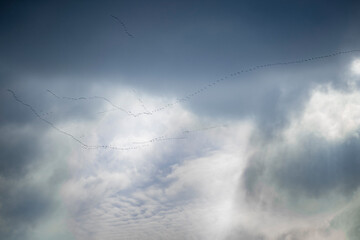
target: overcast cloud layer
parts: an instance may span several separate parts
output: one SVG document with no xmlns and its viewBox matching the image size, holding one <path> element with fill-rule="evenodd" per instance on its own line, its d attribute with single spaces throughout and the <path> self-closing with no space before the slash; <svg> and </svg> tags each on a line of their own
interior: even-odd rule
<svg viewBox="0 0 360 240">
<path fill-rule="evenodd" d="M 360 232 L 360 5 L 354 1 L 181 1 L 14 1 L 0 4 L 0 239 L 19 240 L 189 239 L 239 240 L 358 240 Z"/>
</svg>

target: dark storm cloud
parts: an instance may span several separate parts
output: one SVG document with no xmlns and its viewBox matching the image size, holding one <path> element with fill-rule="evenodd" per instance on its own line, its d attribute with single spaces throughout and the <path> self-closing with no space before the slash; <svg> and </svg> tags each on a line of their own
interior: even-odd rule
<svg viewBox="0 0 360 240">
<path fill-rule="evenodd" d="M 247 167 L 243 175 L 243 183 L 249 198 L 260 200 L 259 197 L 263 192 L 266 185 L 274 187 L 279 190 L 279 198 L 281 201 L 276 203 L 275 199 L 268 198 L 269 203 L 276 205 L 267 205 L 276 209 L 281 205 L 284 196 L 288 201 L 306 199 L 321 199 L 335 192 L 344 197 L 351 198 L 360 185 L 360 179 L 359 175 L 360 167 L 360 144 L 357 137 L 348 137 L 343 141 L 335 143 L 327 141 L 323 139 L 310 136 L 300 142 L 302 143 L 295 148 L 285 144 L 278 149 L 271 149 L 276 154 L 269 154 L 266 146 L 264 146 L 264 151 L 256 154 L 250 159 Z M 318 211 L 321 208 L 316 207 Z M 284 201 L 283 204 L 288 205 Z"/>
<path fill-rule="evenodd" d="M 351 27 L 352 19 L 356 17 L 356 8 L 353 3 L 330 3 L 325 1 L 294 3 L 290 4 L 279 1 L 269 3 L 259 2 L 246 2 L 237 3 L 230 1 L 221 4 L 214 1 L 203 3 L 184 2 L 180 3 L 160 1 L 149 4 L 143 1 L 133 2 L 75 2 L 66 1 L 61 3 L 47 2 L 37 2 L 31 3 L 26 1 L 22 3 L 13 3 L 3 8 L 1 25 L 5 38 L 0 42 L 1 48 L 9 70 L 19 73 L 47 73 L 46 77 L 65 73 L 86 76 L 119 73 L 132 79 L 135 84 L 154 90 L 162 83 L 167 84 L 161 88 L 172 89 L 171 83 L 182 81 L 177 87 L 186 88 L 195 80 L 201 82 L 215 78 L 220 73 L 224 74 L 248 66 L 289 58 L 289 56 L 310 56 L 316 53 L 325 53 L 343 47 L 344 33 L 350 28 L 352 38 L 359 34 L 359 30 Z M 108 16 L 112 14 L 120 18 L 134 29 L 138 36 L 135 42 L 125 36 L 119 36 L 118 25 Z M 348 38 L 346 48 L 356 47 Z"/>
<path fill-rule="evenodd" d="M 350 137 L 341 143 L 335 144 L 328 143 L 317 139 L 309 139 L 308 142 L 303 144 L 300 153 L 294 153 L 288 152 L 279 153 L 280 155 L 273 174 L 280 187 L 288 189 L 294 194 L 305 194 L 311 197 L 315 197 L 323 195 L 332 190 L 338 190 L 343 194 L 348 195 L 353 193 L 360 185 L 360 177 L 358 173 L 360 172 L 360 143 L 357 137 Z"/>
<path fill-rule="evenodd" d="M 1 183 L 0 190 L 0 201 L 1 205 L 0 212 L 0 239 L 26 239 L 27 231 L 36 224 L 38 220 L 48 213 L 51 201 L 46 192 L 39 186 L 28 184 L 28 180 L 26 180 L 27 174 L 37 168 L 40 163 L 41 154 L 38 152 L 41 148 L 41 137 L 44 131 L 40 128 L 25 126 L 27 125 L 13 124 L 2 124 L 0 130 L 1 134 L 0 141 L 0 179 Z"/>
<path fill-rule="evenodd" d="M 33 136 L 37 133 L 32 131 L 25 127 L 25 129 L 19 131 L 19 126 L 15 125 L 4 125 L 1 127 L 0 150 L 0 176 L 7 178 L 16 178 L 22 175 L 28 171 L 29 163 L 36 161 L 37 153 L 39 146 L 39 142 L 40 140 Z M 38 136 L 40 136 L 42 131 L 38 128 Z"/>
<path fill-rule="evenodd" d="M 1 222 L 0 227 L 0 237 L 3 239 L 27 239 L 27 231 L 36 225 L 38 221 L 49 213 L 52 201 L 51 197 L 46 195 L 43 189 L 36 186 L 27 185 L 22 182 L 21 176 L 19 179 L 10 181 L 4 181 L 1 187 L 0 196 L 1 203 L 0 218 Z"/>
<path fill-rule="evenodd" d="M 0 97 L 2 105 L 0 109 L 0 155 L 0 176 L 7 178 L 18 178 L 28 171 L 27 167 L 38 160 L 39 155 L 38 151 L 41 145 L 41 138 L 46 130 L 46 126 L 36 124 L 36 118 L 29 112 L 24 110 L 22 106 L 15 101 L 11 101 L 11 96 L 7 90 L 3 88 L 7 79 L 15 81 L 18 79 L 13 79 L 8 76 L 1 76 L 4 77 L 0 83 L 1 90 Z M 15 83 L 9 83 L 12 85 Z"/>
<path fill-rule="evenodd" d="M 56 206 L 54 199 L 57 187 L 66 179 L 67 173 L 67 169 L 63 167 L 58 167 L 55 162 L 56 156 L 52 153 L 54 150 L 44 143 L 44 138 L 47 128 L 29 120 L 32 124 L 15 121 L 12 123 L 1 122 L 0 133 L 0 205 L 0 238 L 14 240 L 29 239 L 33 229 L 42 224 L 41 221 L 48 216 L 53 213 Z M 52 168 L 47 167 L 47 172 L 49 172 L 49 180 L 38 170 L 50 165 Z M 35 180 L 37 177 L 41 178 L 40 183 Z"/>
<path fill-rule="evenodd" d="M 329 65 L 330 72 L 338 66 L 336 60 L 307 63 L 296 68 L 288 66 L 276 67 L 279 71 L 267 69 L 275 62 L 289 62 L 329 54 L 340 49 L 353 49 L 359 47 L 351 40 L 359 34 L 359 30 L 351 24 L 359 18 L 353 3 L 318 2 L 288 3 L 277 1 L 269 3 L 245 2 L 237 3 L 230 1 L 220 4 L 215 1 L 210 1 L 205 4 L 185 2 L 179 3 L 162 1 L 154 2 L 150 5 L 142 1 L 134 3 L 126 2 L 78 2 L 48 3 L 38 2 L 30 4 L 26 1 L 22 4 L 8 4 L 4 9 L 1 24 L 5 37 L 0 43 L 3 54 L 3 69 L 22 78 L 25 74 L 34 75 L 41 82 L 38 87 L 50 88 L 53 92 L 58 93 L 59 89 L 67 91 L 61 96 L 81 97 L 87 94 L 86 86 L 99 82 L 110 85 L 119 82 L 164 96 L 177 96 L 180 103 L 188 104 L 192 111 L 213 116 L 237 117 L 255 115 L 261 126 L 265 126 L 269 129 L 277 125 L 282 126 L 285 120 L 286 111 L 299 105 L 308 91 L 310 83 L 322 81 L 311 75 L 320 66 Z M 137 34 L 137 39 L 132 39 L 119 35 L 119 27 L 109 15 L 115 15 Z M 271 81 L 263 75 L 272 74 L 274 79 L 286 73 L 296 69 L 300 72 L 305 68 L 309 77 L 293 76 L 278 82 Z M 168 103 L 150 111 L 156 112 L 171 107 L 174 103 Z M 278 92 L 283 85 L 292 87 L 284 93 Z M 82 116 L 84 108 L 79 108 L 77 112 Z M 71 90 L 63 87 L 71 84 Z M 351 37 L 343 39 L 348 32 Z M 62 79 L 60 84 L 55 81 Z"/>
</svg>

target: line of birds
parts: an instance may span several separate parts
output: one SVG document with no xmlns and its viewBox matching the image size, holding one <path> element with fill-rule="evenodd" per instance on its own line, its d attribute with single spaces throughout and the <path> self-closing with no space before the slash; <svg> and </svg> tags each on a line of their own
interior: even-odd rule
<svg viewBox="0 0 360 240">
<path fill-rule="evenodd" d="M 186 135 L 197 132 L 201 131 L 205 131 L 221 127 L 225 125 L 216 126 L 201 128 L 190 130 L 184 130 L 179 134 L 175 134 L 174 136 L 170 136 L 164 135 L 147 140 L 143 141 L 135 141 L 127 143 L 122 146 L 104 145 L 91 145 L 87 144 L 72 134 L 63 130 L 59 128 L 54 124 L 48 120 L 44 118 L 38 113 L 34 107 L 20 99 L 13 90 L 7 89 L 8 93 L 9 91 L 14 99 L 14 100 L 18 102 L 29 109 L 36 117 L 45 123 L 58 132 L 69 137 L 73 140 L 79 144 L 85 149 L 91 150 L 92 149 L 105 149 L 125 151 L 126 150 L 133 150 L 146 147 L 154 143 L 166 141 L 180 140 L 187 139 Z M 84 99 L 82 98 L 68 98 L 74 100 Z M 55 95 L 56 96 L 60 98 L 59 96 Z"/>
<path fill-rule="evenodd" d="M 123 112 L 128 115 L 133 117 L 137 117 L 141 115 L 147 115 L 151 114 L 150 112 L 146 112 L 132 113 L 132 112 L 121 107 L 115 104 L 111 101 L 105 97 L 101 96 L 80 97 L 75 97 L 59 96 L 52 91 L 48 89 L 46 91 L 48 92 L 53 96 L 59 99 L 69 100 L 73 101 L 86 100 L 92 100 L 97 99 L 105 101 L 111 105 L 114 109 L 101 112 L 98 113 L 103 113 L 111 111 L 116 111 L 118 110 Z"/>
<path fill-rule="evenodd" d="M 113 15 L 110 15 L 110 16 L 122 25 L 124 31 L 129 37 L 134 38 L 134 36 L 130 33 L 129 32 L 125 24 L 117 17 Z"/>
<path fill-rule="evenodd" d="M 167 104 L 152 110 L 151 113 L 155 113 L 178 104 L 189 101 L 192 98 L 214 86 L 224 81 L 238 76 L 244 73 L 256 71 L 263 69 L 277 66 L 292 65 L 304 63 L 333 57 L 345 54 L 355 53 L 360 51 L 359 49 L 354 49 L 352 50 L 344 51 L 340 51 L 332 53 L 325 55 L 317 56 L 290 61 L 270 63 L 261 65 L 257 65 L 249 68 L 240 70 L 227 75 L 214 81 L 210 82 L 202 87 L 190 93 L 183 97 L 176 100 L 175 102 Z"/>
<path fill-rule="evenodd" d="M 318 56 L 302 59 L 292 61 L 272 63 L 262 65 L 258 65 L 250 68 L 241 70 L 237 72 L 232 73 L 214 81 L 209 83 L 205 86 L 189 94 L 184 97 L 179 99 L 172 103 L 169 103 L 161 107 L 152 110 L 148 112 L 141 112 L 135 114 L 130 111 L 124 109 L 114 104 L 108 99 L 102 96 L 82 97 L 75 98 L 73 97 L 62 97 L 57 95 L 50 90 L 46 90 L 56 98 L 70 100 L 74 101 L 81 100 L 100 99 L 107 102 L 112 105 L 116 109 L 122 111 L 130 116 L 136 117 L 145 114 L 152 114 L 170 107 L 183 102 L 188 101 L 193 97 L 227 79 L 232 78 L 246 72 L 256 71 L 263 68 L 285 65 L 299 64 L 301 63 L 323 59 L 356 52 L 360 52 L 360 50 L 355 49 L 353 50 L 345 51 L 341 51 L 333 53 L 326 55 Z M 103 149 L 124 150 L 128 150 L 137 149 L 148 145 L 156 142 L 172 140 L 185 139 L 185 137 L 168 137 L 165 135 L 151 139 L 146 141 L 135 142 L 129 143 L 133 145 L 124 147 L 108 145 L 90 145 L 85 143 L 78 138 L 71 134 L 61 129 L 56 126 L 51 122 L 41 116 L 42 114 L 37 112 L 30 104 L 23 102 L 11 89 L 7 89 L 12 95 L 15 100 L 23 105 L 29 109 L 38 118 L 60 133 L 69 137 L 86 149 Z M 181 133 L 186 134 L 198 131 L 203 131 L 208 130 L 214 128 L 213 127 L 194 130 L 186 130 Z M 138 100 L 143 103 L 140 97 Z"/>
<path fill-rule="evenodd" d="M 129 116 L 134 117 L 138 117 L 142 115 L 151 115 L 155 113 L 159 112 L 176 105 L 188 101 L 199 94 L 215 86 L 220 83 L 232 78 L 236 77 L 244 73 L 256 71 L 263 69 L 277 66 L 292 65 L 304 63 L 333 57 L 345 54 L 360 52 L 357 48 L 352 50 L 344 51 L 340 51 L 332 53 L 325 55 L 317 56 L 290 61 L 270 63 L 261 65 L 257 65 L 249 68 L 240 70 L 227 75 L 223 77 L 208 83 L 202 87 L 189 93 L 183 97 L 178 99 L 171 103 L 168 103 L 162 106 L 155 108 L 151 110 L 147 109 L 144 104 L 139 97 L 137 101 L 141 102 L 144 107 L 145 111 L 136 113 L 134 113 L 118 106 L 113 103 L 108 99 L 100 96 L 84 97 L 75 98 L 71 97 L 62 97 L 58 96 L 51 91 L 46 90 L 56 97 L 68 100 L 80 100 L 97 99 L 101 99 L 107 102 L 112 105 L 114 109 L 98 112 L 99 113 L 106 113 L 119 110 L 125 113 Z"/>
<path fill-rule="evenodd" d="M 141 105 L 145 111 L 147 113 L 151 114 L 149 110 L 148 109 L 145 104 L 139 96 L 139 95 L 135 89 L 133 89 L 131 90 L 135 93 L 134 94 Z"/>
</svg>

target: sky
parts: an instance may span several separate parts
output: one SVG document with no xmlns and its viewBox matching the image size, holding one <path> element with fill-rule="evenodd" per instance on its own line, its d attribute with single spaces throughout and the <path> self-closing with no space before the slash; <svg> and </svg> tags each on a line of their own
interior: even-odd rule
<svg viewBox="0 0 360 240">
<path fill-rule="evenodd" d="M 360 232 L 360 3 L 356 1 L 287 1 L 283 0 L 261 1 L 0 1 L 0 239 L 17 240 L 192 239 L 209 240 L 357 240 Z"/>
</svg>

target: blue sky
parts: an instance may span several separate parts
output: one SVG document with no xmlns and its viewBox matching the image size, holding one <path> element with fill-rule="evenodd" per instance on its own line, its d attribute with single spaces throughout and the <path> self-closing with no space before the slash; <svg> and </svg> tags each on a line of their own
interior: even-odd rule
<svg viewBox="0 0 360 240">
<path fill-rule="evenodd" d="M 360 152 L 359 147 L 360 111 L 360 52 L 359 39 L 360 5 L 354 1 L 280 1 L 32 1 L 2 2 L 0 6 L 0 212 L 0 238 L 13 240 L 70 239 L 220 239 L 278 240 L 285 239 L 358 239 L 360 222 Z"/>
</svg>

